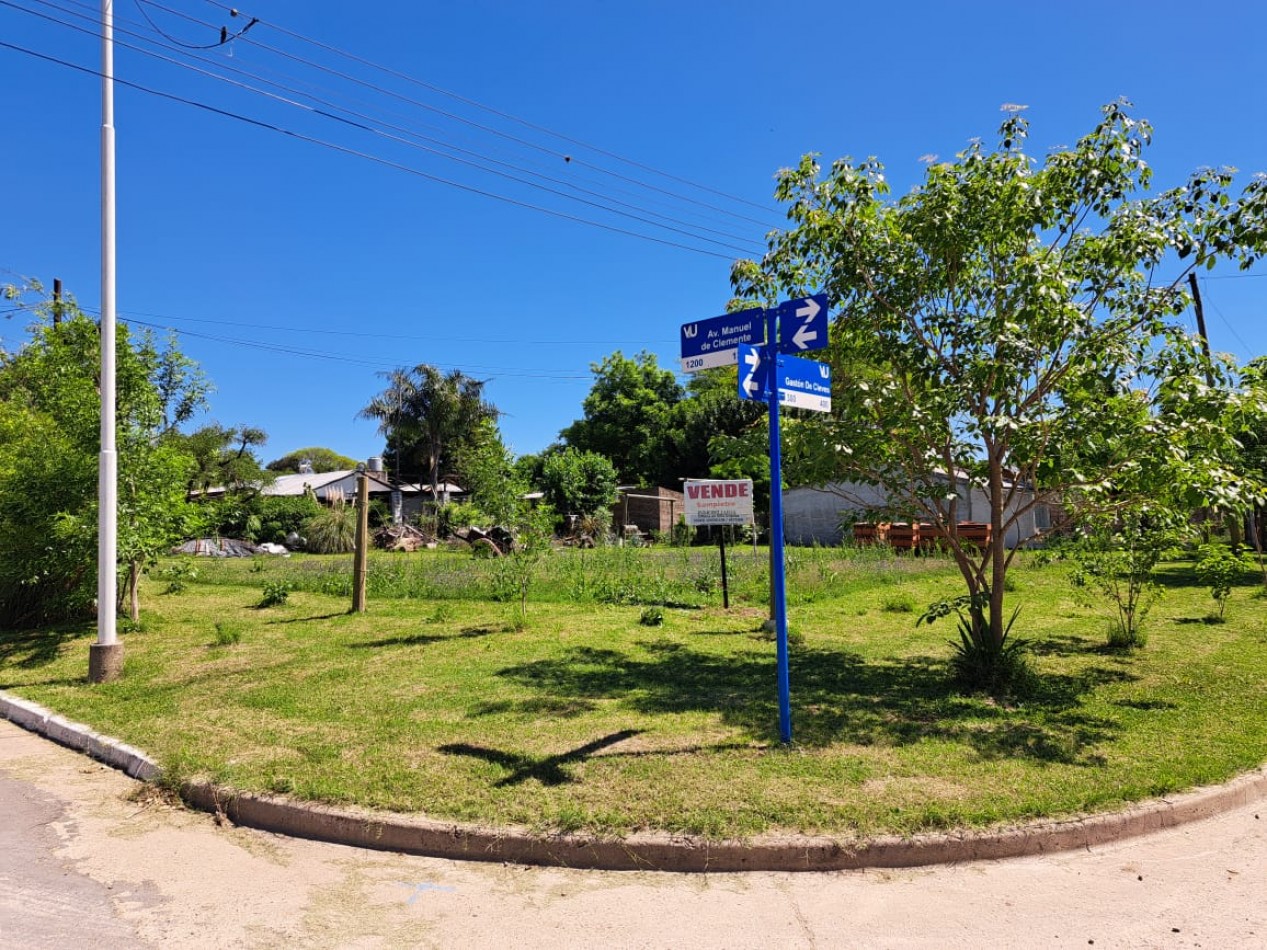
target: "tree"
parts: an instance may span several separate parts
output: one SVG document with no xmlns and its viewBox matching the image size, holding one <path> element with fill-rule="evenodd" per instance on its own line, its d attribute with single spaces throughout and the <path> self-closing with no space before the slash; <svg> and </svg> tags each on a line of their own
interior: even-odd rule
<svg viewBox="0 0 1267 950">
<path fill-rule="evenodd" d="M 324 473 L 355 469 L 358 461 L 325 447 L 309 447 L 296 450 L 270 462 L 266 466 L 267 470 L 278 473 L 299 473 L 301 464 L 305 461 L 311 463 L 313 473 Z"/>
<path fill-rule="evenodd" d="M 451 462 L 451 455 L 461 444 L 474 438 L 485 420 L 496 419 L 498 410 L 482 396 L 485 382 L 474 379 L 456 369 L 446 374 L 429 364 L 419 364 L 412 369 L 401 368 L 382 374 L 390 384 L 359 413 L 359 417 L 376 420 L 379 424 L 379 431 L 387 440 L 385 455 L 397 474 L 425 474 L 432 489 L 432 498 L 438 498 L 443 466 Z"/>
<path fill-rule="evenodd" d="M 170 437 L 179 443 L 194 460 L 196 466 L 189 480 L 188 488 L 192 491 L 205 491 L 211 487 L 223 488 L 232 493 L 255 492 L 274 478 L 261 465 L 255 449 L 267 442 L 267 435 L 261 428 L 249 426 L 227 427 L 212 422 L 187 435 L 174 434 Z"/>
<path fill-rule="evenodd" d="M 100 346 L 97 326 L 69 301 L 61 305 L 59 322 L 53 324 L 47 304 L 36 307 L 29 342 L 16 353 L 0 356 L 0 626 L 53 622 L 81 616 L 89 610 L 95 593 L 97 526 L 97 480 L 100 404 L 96 378 Z M 185 487 L 194 462 L 170 435 L 200 406 L 207 387 L 199 371 L 168 342 L 160 348 L 148 334 L 133 335 L 123 323 L 118 327 L 116 358 L 118 481 L 118 551 L 123 577 L 118 591 L 137 617 L 140 573 L 162 552 L 197 522 L 197 512 L 185 502 Z"/>
<path fill-rule="evenodd" d="M 454 469 L 458 482 L 467 492 L 466 499 L 495 524 L 508 525 L 513 522 L 522 503 L 522 496 L 529 490 L 525 481 L 517 474 L 512 456 L 503 442 L 495 419 L 488 418 L 481 421 L 469 440 L 462 443 L 454 452 Z"/>
<path fill-rule="evenodd" d="M 547 503 L 561 515 L 574 515 L 583 518 L 596 516 L 615 501 L 617 492 L 616 470 L 609 459 L 597 453 L 582 451 L 570 447 L 546 457 L 542 472 L 542 486 Z"/>
<path fill-rule="evenodd" d="M 631 360 L 617 350 L 590 368 L 596 378 L 583 403 L 584 416 L 560 432 L 567 445 L 579 451 L 596 453 L 610 459 L 621 482 L 653 485 L 671 479 L 676 468 L 671 451 L 671 422 L 674 408 L 685 395 L 672 372 L 659 367 L 654 353 L 641 352 Z"/>
<path fill-rule="evenodd" d="M 992 677 L 1005 657 L 1004 579 L 1013 556 L 1004 538 L 1035 506 L 1077 496 L 1083 505 L 1113 506 L 1138 463 L 1127 449 L 1143 443 L 1166 446 L 1182 483 L 1212 502 L 1237 497 L 1246 487 L 1227 464 L 1230 440 L 1220 422 L 1230 391 L 1206 384 L 1203 355 L 1174 320 L 1189 303 L 1181 281 L 1190 270 L 1232 257 L 1246 267 L 1262 252 L 1267 205 L 1267 180 L 1256 178 L 1234 199 L 1230 171 L 1199 170 L 1180 186 L 1148 197 L 1151 173 L 1142 156 L 1152 131 L 1120 102 L 1105 106 L 1102 121 L 1073 147 L 1054 148 L 1041 163 L 1024 153 L 1028 124 L 1017 111 L 1007 115 L 994 152 L 975 141 L 953 161 L 932 164 L 919 187 L 893 202 L 879 161 L 839 159 L 825 176 L 812 155 L 780 173 L 776 196 L 789 204 L 790 229 L 772 234 L 763 261 L 737 261 L 731 277 L 740 297 L 772 304 L 777 298 L 826 290 L 837 309 L 829 354 L 837 381 L 831 417 L 789 426 L 789 442 L 798 443 L 803 475 L 817 484 L 847 480 L 884 486 L 893 502 L 941 529 L 968 588 L 961 601 L 966 649 L 985 658 L 977 667 Z M 980 554 L 958 539 L 956 499 L 971 486 L 988 499 L 992 541 Z M 1105 412 L 1106 398 L 1139 400 L 1146 412 L 1119 414 Z"/>
</svg>

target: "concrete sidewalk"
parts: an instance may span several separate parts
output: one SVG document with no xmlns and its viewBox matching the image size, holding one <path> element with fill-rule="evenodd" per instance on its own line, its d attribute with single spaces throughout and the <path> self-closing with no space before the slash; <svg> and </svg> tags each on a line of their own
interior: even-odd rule
<svg viewBox="0 0 1267 950">
<path fill-rule="evenodd" d="M 1051 855 L 912 870 L 687 875 L 650 872 L 597 872 L 452 861 L 353 848 L 268 834 L 217 822 L 215 817 L 173 806 L 146 785 L 6 722 L 0 722 L 0 821 L 0 945 L 22 949 L 88 944 L 98 947 L 262 948 L 517 947 L 865 948 L 1267 948 L 1267 809 L 1260 803 L 1130 841 Z"/>
</svg>

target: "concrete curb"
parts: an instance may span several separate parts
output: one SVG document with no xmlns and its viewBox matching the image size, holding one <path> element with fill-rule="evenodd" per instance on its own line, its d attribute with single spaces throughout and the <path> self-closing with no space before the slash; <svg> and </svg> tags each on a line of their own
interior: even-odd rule
<svg viewBox="0 0 1267 950">
<path fill-rule="evenodd" d="M 182 798 L 195 807 L 224 815 L 239 825 L 287 835 L 347 845 L 451 859 L 504 862 L 604 870 L 654 870 L 679 872 L 818 871 L 908 867 L 1021 857 L 1103 845 L 1199 820 L 1267 797 L 1267 770 L 1261 767 L 1225 783 L 1133 805 L 1119 812 L 1061 821 L 1044 821 L 1000 830 L 849 839 L 826 836 L 764 836 L 743 841 L 718 841 L 661 834 L 635 834 L 620 839 L 581 835 L 535 835 L 522 828 L 489 828 L 440 822 L 409 815 L 324 806 L 275 796 L 240 793 L 202 782 L 181 787 Z M 0 714 L 27 729 L 102 761 L 142 781 L 156 781 L 162 770 L 141 751 L 55 715 L 41 706 L 0 692 Z"/>
</svg>

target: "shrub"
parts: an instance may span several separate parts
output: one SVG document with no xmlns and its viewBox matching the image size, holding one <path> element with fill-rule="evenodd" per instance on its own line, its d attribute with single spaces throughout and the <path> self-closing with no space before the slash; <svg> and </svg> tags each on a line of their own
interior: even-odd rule
<svg viewBox="0 0 1267 950">
<path fill-rule="evenodd" d="M 242 634 L 241 626 L 235 622 L 227 621 L 219 621 L 214 624 L 215 636 L 215 645 L 220 646 L 234 645 L 240 642 Z"/>
<path fill-rule="evenodd" d="M 310 517 L 304 524 L 304 532 L 307 538 L 309 552 L 325 554 L 352 552 L 355 547 L 357 513 L 354 506 L 341 502 L 337 502 L 331 506 Z"/>
<path fill-rule="evenodd" d="M 659 626 L 664 624 L 664 612 L 662 608 L 654 606 L 643 607 L 640 616 L 639 623 L 644 626 Z"/>
<path fill-rule="evenodd" d="M 1196 572 L 1199 582 L 1204 586 L 1211 587 L 1211 595 L 1218 605 L 1217 613 L 1211 619 L 1219 623 L 1223 622 L 1225 605 L 1233 587 L 1243 571 L 1255 567 L 1251 559 L 1236 553 L 1223 543 L 1204 544 L 1199 548 Z"/>
<path fill-rule="evenodd" d="M 884 596 L 881 602 L 881 609 L 886 612 L 901 613 L 909 613 L 915 610 L 915 602 L 911 595 L 903 591 L 898 591 Z"/>
<path fill-rule="evenodd" d="M 283 605 L 287 603 L 289 594 L 293 587 L 292 583 L 285 581 L 275 581 L 265 583 L 262 598 L 258 606 L 264 608 Z"/>
</svg>

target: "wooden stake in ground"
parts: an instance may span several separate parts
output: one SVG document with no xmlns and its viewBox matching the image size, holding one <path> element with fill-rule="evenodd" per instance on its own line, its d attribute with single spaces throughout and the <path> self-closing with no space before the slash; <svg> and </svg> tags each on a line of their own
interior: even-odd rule
<svg viewBox="0 0 1267 950">
<path fill-rule="evenodd" d="M 364 612 L 366 608 L 366 587 L 368 536 L 368 511 L 369 479 L 363 465 L 358 465 L 357 498 L 356 504 L 357 512 L 356 540 L 355 544 L 352 612 Z"/>
</svg>

